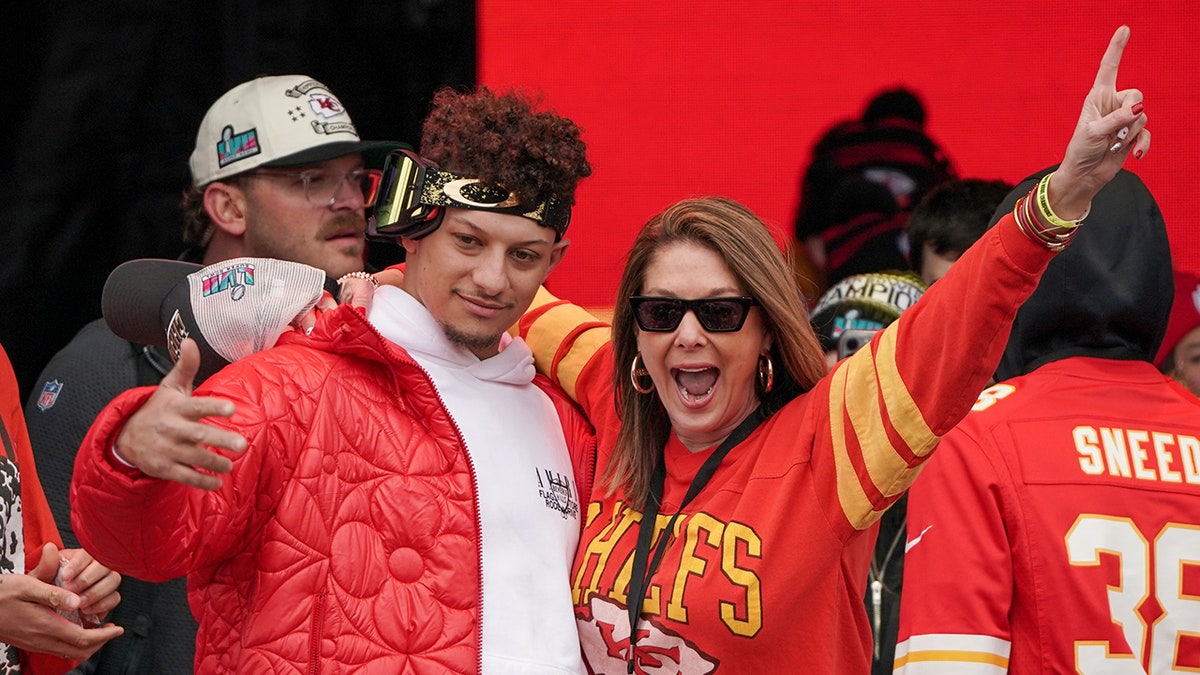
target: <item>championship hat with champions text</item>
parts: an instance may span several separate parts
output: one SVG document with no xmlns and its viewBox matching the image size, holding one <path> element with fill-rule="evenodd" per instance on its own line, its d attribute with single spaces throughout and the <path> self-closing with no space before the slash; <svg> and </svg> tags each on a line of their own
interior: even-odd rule
<svg viewBox="0 0 1200 675">
<path fill-rule="evenodd" d="M 261 76 L 238 85 L 221 96 L 208 110 L 201 123 L 189 162 L 194 186 L 200 186 L 262 166 L 281 167 L 310 165 L 354 153 L 378 154 L 379 163 L 368 157 L 368 164 L 381 163 L 384 154 L 400 144 L 386 141 L 363 141 L 341 102 L 323 83 L 304 75 Z"/>
<path fill-rule="evenodd" d="M 878 331 L 889 325 L 922 296 L 926 288 L 921 280 L 915 273 L 905 270 L 889 270 L 847 276 L 824 293 L 811 312 L 810 321 L 824 350 L 835 349 L 842 334 L 848 331 Z"/>
</svg>

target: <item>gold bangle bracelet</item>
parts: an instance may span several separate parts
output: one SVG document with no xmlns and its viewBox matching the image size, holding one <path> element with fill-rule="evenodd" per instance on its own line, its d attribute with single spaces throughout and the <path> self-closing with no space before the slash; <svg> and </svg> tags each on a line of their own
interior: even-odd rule
<svg viewBox="0 0 1200 675">
<path fill-rule="evenodd" d="M 1079 229 L 1072 229 L 1057 233 L 1052 233 L 1046 230 L 1038 223 L 1031 204 L 1035 198 L 1035 194 L 1032 190 L 1030 193 L 1016 202 L 1013 213 L 1014 219 L 1019 230 L 1030 240 L 1053 252 L 1060 252 L 1069 245 Z"/>
</svg>

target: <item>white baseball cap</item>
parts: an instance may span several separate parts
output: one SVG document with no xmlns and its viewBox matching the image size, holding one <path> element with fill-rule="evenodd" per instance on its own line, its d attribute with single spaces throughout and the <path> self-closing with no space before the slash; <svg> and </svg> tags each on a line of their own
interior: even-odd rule
<svg viewBox="0 0 1200 675">
<path fill-rule="evenodd" d="M 362 141 L 348 113 L 334 94 L 321 82 L 304 75 L 261 76 L 237 86 L 225 93 L 210 107 L 201 123 L 189 162 L 194 185 L 199 186 L 262 166 L 282 167 L 312 164 L 358 152 L 391 150 L 401 144 L 385 141 Z"/>
<path fill-rule="evenodd" d="M 325 272 L 301 263 L 272 259 L 243 257 L 222 261 L 206 267 L 178 260 L 142 259 L 128 261 L 115 268 L 106 281 L 102 295 L 102 312 L 108 326 L 117 336 L 136 343 L 166 347 L 173 361 L 178 360 L 182 338 L 193 337 L 201 351 L 201 367 L 196 380 L 202 381 L 228 363 L 270 347 L 300 317 L 317 304 L 323 293 Z"/>
</svg>

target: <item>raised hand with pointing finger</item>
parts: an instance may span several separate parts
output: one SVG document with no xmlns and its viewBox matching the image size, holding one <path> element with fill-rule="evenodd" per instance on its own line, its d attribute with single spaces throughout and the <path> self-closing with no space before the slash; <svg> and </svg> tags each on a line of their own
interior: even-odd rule
<svg viewBox="0 0 1200 675">
<path fill-rule="evenodd" d="M 1142 92 L 1137 89 L 1118 90 L 1116 86 L 1119 66 L 1124 49 L 1130 37 L 1130 28 L 1122 25 L 1113 35 L 1101 61 L 1093 85 L 1086 98 L 1076 127 L 1049 190 L 1049 201 L 1053 210 L 1067 220 L 1075 220 L 1086 213 L 1092 197 L 1115 176 L 1130 153 L 1139 160 L 1150 148 L 1150 139 Z"/>
</svg>

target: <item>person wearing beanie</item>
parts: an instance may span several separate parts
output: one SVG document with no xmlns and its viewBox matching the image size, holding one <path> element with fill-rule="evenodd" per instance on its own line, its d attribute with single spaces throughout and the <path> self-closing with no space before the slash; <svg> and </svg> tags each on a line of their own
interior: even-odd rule
<svg viewBox="0 0 1200 675">
<path fill-rule="evenodd" d="M 932 188 L 957 176 L 955 165 L 926 129 L 926 109 L 916 92 L 903 86 L 881 91 L 868 102 L 860 116 L 835 123 L 817 140 L 801 179 L 799 202 L 794 221 L 794 234 L 798 253 L 803 253 L 818 274 L 818 294 L 849 274 L 906 267 L 908 248 L 903 225 L 915 205 Z"/>
<path fill-rule="evenodd" d="M 1200 397 L 1200 278 L 1194 273 L 1176 270 L 1175 275 L 1175 296 L 1168 327 L 1156 362 L 1162 372 L 1172 377 L 1193 393 Z"/>
<path fill-rule="evenodd" d="M 73 521 L 77 534 L 117 569 L 149 580 L 187 575 L 191 605 L 199 616 L 195 670 L 206 673 L 289 672 L 460 673 L 554 675 L 584 672 L 570 591 L 570 568 L 585 515 L 580 498 L 590 489 L 595 443 L 591 429 L 571 402 L 536 375 L 531 348 L 507 334 L 568 248 L 566 233 L 578 182 L 591 173 L 579 127 L 518 92 L 498 93 L 482 88 L 473 92 L 439 91 L 423 127 L 420 155 L 404 148 L 389 153 L 370 227 L 373 236 L 396 239 L 407 251 L 403 286 L 378 286 L 369 312 L 347 304 L 323 312 L 310 332 L 286 331 L 274 347 L 239 358 L 190 391 L 201 353 L 192 336 L 180 340 L 177 364 L 157 388 L 142 387 L 122 394 L 101 412 L 80 450 L 72 483 Z M 191 308 L 239 287 L 218 283 L 220 270 L 192 270 Z M 160 317 L 163 298 L 143 295 L 145 315 Z M 122 314 L 105 315 L 122 333 Z"/>
<path fill-rule="evenodd" d="M 370 205 L 384 155 L 397 143 L 361 139 L 349 113 L 332 90 L 307 74 L 266 75 L 236 85 L 214 101 L 202 119 L 188 163 L 192 177 L 182 199 L 184 260 L 207 266 L 243 256 L 268 257 L 303 263 L 321 270 L 335 292 L 337 277 L 364 270 L 366 207 Z M 171 357 L 162 346 L 126 340 L 114 334 L 102 318 L 84 326 L 45 366 L 24 407 L 29 431 L 54 517 L 68 546 L 77 546 L 68 498 L 75 457 L 90 424 L 107 402 L 134 386 L 157 384 L 171 366 Z M 128 629 L 88 661 L 96 673 L 187 673 L 192 669 L 196 629 L 182 578 L 152 584 L 126 575 L 120 590 L 124 599 L 111 618 Z"/>
</svg>

